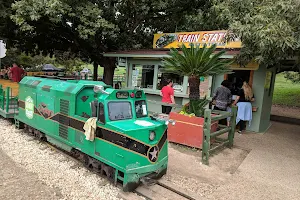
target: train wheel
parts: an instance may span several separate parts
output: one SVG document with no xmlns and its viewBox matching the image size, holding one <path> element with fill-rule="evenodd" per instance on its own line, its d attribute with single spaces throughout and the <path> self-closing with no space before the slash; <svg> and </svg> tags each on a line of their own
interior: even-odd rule
<svg viewBox="0 0 300 200">
<path fill-rule="evenodd" d="M 33 132 L 35 137 L 42 141 L 46 141 L 47 140 L 44 133 L 43 133 L 36 129 L 35 128 Z"/>
<path fill-rule="evenodd" d="M 90 159 L 88 155 L 84 155 L 83 157 L 84 165 L 88 168 L 92 168 L 92 166 L 90 162 Z"/>
<path fill-rule="evenodd" d="M 112 182 L 113 183 L 114 183 L 115 173 L 115 169 L 103 163 L 101 165 L 101 175 L 106 175 L 108 180 Z"/>
</svg>

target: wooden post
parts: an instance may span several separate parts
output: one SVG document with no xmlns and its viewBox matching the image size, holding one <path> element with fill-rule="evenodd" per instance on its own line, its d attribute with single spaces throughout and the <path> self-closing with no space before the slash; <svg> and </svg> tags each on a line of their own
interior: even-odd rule
<svg viewBox="0 0 300 200">
<path fill-rule="evenodd" d="M 211 123 L 211 111 L 210 109 L 206 109 L 205 111 L 204 118 L 204 122 L 203 137 L 202 154 L 202 163 L 206 164 L 207 166 L 209 163 L 209 159 L 210 141 Z"/>
<path fill-rule="evenodd" d="M 228 141 L 229 139 L 228 147 L 231 148 L 232 148 L 234 139 L 236 124 L 237 108 L 236 106 L 232 106 L 231 114 L 231 118 L 230 123 L 231 129 L 228 134 Z"/>
</svg>

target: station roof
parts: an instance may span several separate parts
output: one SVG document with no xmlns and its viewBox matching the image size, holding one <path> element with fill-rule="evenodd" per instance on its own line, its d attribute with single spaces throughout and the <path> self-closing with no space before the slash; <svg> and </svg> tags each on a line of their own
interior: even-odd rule
<svg viewBox="0 0 300 200">
<path fill-rule="evenodd" d="M 123 51 L 113 52 L 109 52 L 102 54 L 106 57 L 118 57 L 137 58 L 160 58 L 169 57 L 168 53 L 171 51 L 168 49 L 145 49 L 143 50 L 133 50 Z M 225 48 L 226 52 L 221 58 L 232 58 L 237 55 L 238 55 L 240 51 L 235 49 L 226 49 Z M 216 53 L 220 52 L 220 51 L 224 49 L 217 49 Z"/>
</svg>

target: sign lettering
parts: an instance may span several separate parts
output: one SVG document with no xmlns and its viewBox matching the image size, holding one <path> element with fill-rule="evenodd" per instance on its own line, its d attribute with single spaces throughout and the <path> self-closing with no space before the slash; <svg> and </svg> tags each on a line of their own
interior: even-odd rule
<svg viewBox="0 0 300 200">
<path fill-rule="evenodd" d="M 154 34 L 153 48 L 180 48 L 181 45 L 185 44 L 185 46 L 190 47 L 191 44 L 202 47 L 206 44 L 208 46 L 215 44 L 217 45 L 217 48 L 241 48 L 241 42 L 238 38 L 234 41 L 228 42 L 225 41 L 227 31 L 204 31 L 200 32 L 192 32 L 172 33 Z"/>
</svg>

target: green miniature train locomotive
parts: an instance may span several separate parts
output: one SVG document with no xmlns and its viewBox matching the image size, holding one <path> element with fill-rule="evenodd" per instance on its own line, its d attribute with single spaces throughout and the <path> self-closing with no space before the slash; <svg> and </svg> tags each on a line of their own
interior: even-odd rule
<svg viewBox="0 0 300 200">
<path fill-rule="evenodd" d="M 123 191 L 131 191 L 135 189 L 143 179 L 154 179 L 159 178 L 166 173 L 168 160 L 167 125 L 168 121 L 151 117 L 148 114 L 146 97 L 143 91 L 135 89 L 129 90 L 116 90 L 107 85 L 102 82 L 79 80 L 81 81 L 69 80 L 65 81 L 53 79 L 34 77 L 24 77 L 19 84 L 18 105 L 18 111 L 14 117 L 17 126 L 21 128 L 23 126 L 31 132 L 43 139 L 83 159 L 86 165 L 94 168 L 106 175 L 116 183 L 120 181 L 123 185 Z M 90 135 L 86 135 L 87 131 L 86 126 L 91 128 Z"/>
</svg>

